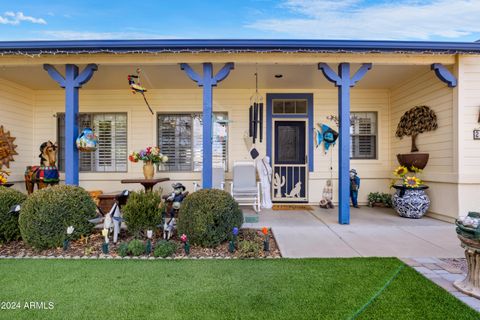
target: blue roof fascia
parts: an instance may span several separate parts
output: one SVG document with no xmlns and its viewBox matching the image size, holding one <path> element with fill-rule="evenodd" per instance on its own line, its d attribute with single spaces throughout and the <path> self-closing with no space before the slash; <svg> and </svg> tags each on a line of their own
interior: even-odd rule
<svg viewBox="0 0 480 320">
<path fill-rule="evenodd" d="M 0 52 L 36 53 L 48 51 L 77 52 L 97 52 L 101 51 L 116 52 L 151 51 L 285 51 L 352 52 L 428 52 L 451 53 L 472 53 L 480 52 L 480 42 L 444 42 L 422 41 L 381 41 L 359 40 L 284 40 L 246 39 L 242 40 L 226 39 L 173 39 L 159 40 L 80 40 L 58 41 L 0 41 Z"/>
</svg>

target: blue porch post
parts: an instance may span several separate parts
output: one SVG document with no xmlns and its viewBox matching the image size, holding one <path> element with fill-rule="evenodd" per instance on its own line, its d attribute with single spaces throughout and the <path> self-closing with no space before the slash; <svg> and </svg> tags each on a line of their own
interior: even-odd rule
<svg viewBox="0 0 480 320">
<path fill-rule="evenodd" d="M 90 64 L 79 74 L 77 66 L 72 64 L 66 64 L 65 69 L 65 78 L 51 65 L 45 63 L 44 68 L 48 73 L 61 87 L 65 89 L 65 183 L 69 185 L 79 185 L 79 160 L 78 151 L 75 145 L 75 141 L 78 135 L 78 126 L 77 119 L 79 111 L 79 89 L 84 84 L 90 80 L 94 72 L 99 68 L 94 64 Z"/>
<path fill-rule="evenodd" d="M 210 63 L 203 63 L 203 76 L 201 76 L 194 71 L 187 63 L 181 63 L 181 69 L 184 70 L 189 78 L 197 83 L 199 87 L 203 87 L 203 156 L 203 167 L 202 174 L 203 188 L 207 189 L 212 187 L 212 174 L 213 170 L 212 166 L 213 150 L 213 139 L 212 135 L 213 129 L 213 125 L 212 121 L 213 117 L 213 87 L 226 78 L 234 67 L 234 63 L 227 63 L 215 76 L 213 73 L 213 65 Z"/>
<path fill-rule="evenodd" d="M 338 67 L 338 76 L 326 63 L 320 63 L 318 67 L 327 79 L 338 87 L 338 114 L 340 122 L 339 125 L 339 151 L 338 168 L 339 190 L 339 211 L 338 220 L 340 224 L 350 224 L 350 180 L 349 176 L 350 166 L 350 88 L 354 86 L 366 73 L 373 65 L 364 63 L 351 79 L 350 76 L 350 63 L 341 63 Z"/>
</svg>

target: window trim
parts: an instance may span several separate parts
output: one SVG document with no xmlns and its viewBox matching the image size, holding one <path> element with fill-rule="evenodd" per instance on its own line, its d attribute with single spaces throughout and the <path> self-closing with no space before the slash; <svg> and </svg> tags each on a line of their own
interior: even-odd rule
<svg viewBox="0 0 480 320">
<path fill-rule="evenodd" d="M 129 112 L 96 112 L 79 112 L 78 115 L 82 115 L 86 114 L 94 116 L 94 115 L 101 114 L 105 115 L 106 114 L 116 114 L 114 115 L 120 114 L 126 116 L 126 170 L 104 171 L 95 171 L 89 170 L 87 171 L 78 169 L 80 174 L 89 173 L 99 174 L 106 173 L 110 174 L 113 173 L 128 173 L 129 165 L 128 157 L 129 135 Z M 56 122 L 56 127 L 55 125 L 56 133 L 56 141 L 59 142 L 60 140 L 60 133 L 58 120 L 60 115 L 65 116 L 65 112 L 58 112 L 55 114 Z M 65 172 L 64 167 L 61 171 L 59 168 L 59 172 L 63 173 Z M 57 167 L 59 167 L 59 158 L 57 158 Z M 80 157 L 80 150 L 79 155 Z M 80 126 L 79 129 L 80 131 Z"/>
<path fill-rule="evenodd" d="M 275 116 L 282 115 L 289 116 L 296 115 L 303 116 L 307 116 L 308 114 L 308 104 L 309 102 L 307 98 L 288 98 L 284 99 L 280 98 L 273 98 L 271 104 L 272 102 L 272 115 Z M 274 107 L 275 101 L 282 101 L 285 103 L 285 101 L 305 101 L 306 105 L 306 111 L 303 113 L 296 113 L 298 112 L 292 113 L 285 113 L 287 112 L 280 113 L 274 112 Z M 285 110 L 285 105 L 284 103 L 283 109 Z M 296 110 L 296 102 L 295 104 L 295 112 Z"/>
<path fill-rule="evenodd" d="M 352 111 L 351 109 L 350 114 L 351 116 L 356 113 L 368 113 L 375 114 L 376 125 L 375 128 L 375 133 L 373 134 L 368 135 L 352 134 L 349 135 L 351 144 L 352 136 L 375 136 L 375 157 L 370 158 L 354 157 L 350 157 L 350 160 L 354 160 L 369 161 L 379 160 L 378 148 L 379 142 L 379 116 L 378 118 L 379 112 L 377 111 Z"/>
<path fill-rule="evenodd" d="M 160 147 L 158 137 L 159 139 L 159 128 L 160 130 L 158 118 L 162 115 L 166 116 L 177 115 L 189 115 L 193 117 L 195 114 L 199 114 L 203 116 L 203 111 L 186 111 L 172 112 L 162 111 L 156 113 L 156 121 L 155 119 L 156 131 L 155 144 Z M 161 173 L 161 172 L 182 173 L 200 173 L 203 171 L 194 171 L 193 150 L 194 147 L 192 142 L 192 167 L 190 171 L 168 170 L 159 170 L 159 167 L 156 168 L 156 172 Z M 230 125 L 227 125 L 227 140 L 225 153 L 226 155 L 226 162 L 225 160 L 226 165 L 224 169 L 227 174 L 229 167 L 229 149 Z M 213 114 L 226 114 L 227 120 L 230 119 L 228 111 L 213 111 Z M 193 142 L 193 120 L 192 122 L 192 140 Z M 203 165 L 203 159 L 202 161 L 202 167 Z"/>
</svg>

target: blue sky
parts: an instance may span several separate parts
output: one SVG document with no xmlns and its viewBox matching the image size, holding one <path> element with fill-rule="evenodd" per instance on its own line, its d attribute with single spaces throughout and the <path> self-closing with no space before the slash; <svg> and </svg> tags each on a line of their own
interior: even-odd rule
<svg viewBox="0 0 480 320">
<path fill-rule="evenodd" d="M 269 38 L 286 39 L 290 38 L 325 39 L 428 40 L 453 41 L 473 41 L 480 38 L 480 0 L 399 0 L 395 1 L 351 0 L 226 0 L 211 1 L 199 0 L 176 1 L 172 0 L 114 1 L 69 1 L 65 0 L 33 1 L 16 0 L 0 2 L 0 40 L 33 40 L 98 39 L 179 38 Z"/>
</svg>

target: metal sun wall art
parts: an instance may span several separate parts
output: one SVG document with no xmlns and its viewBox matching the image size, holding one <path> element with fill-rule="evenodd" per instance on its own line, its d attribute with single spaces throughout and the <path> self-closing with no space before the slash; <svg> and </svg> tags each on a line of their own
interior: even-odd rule
<svg viewBox="0 0 480 320">
<path fill-rule="evenodd" d="M 11 136 L 10 131 L 5 131 L 3 126 L 4 125 L 0 126 L 0 168 L 1 168 L 5 165 L 8 169 L 10 166 L 10 161 L 14 161 L 14 155 L 18 155 L 18 154 L 15 149 L 18 146 L 13 143 L 14 142 L 16 138 Z"/>
</svg>

